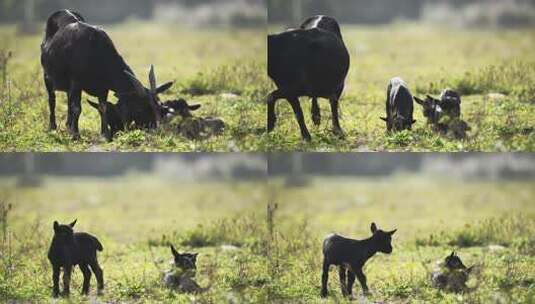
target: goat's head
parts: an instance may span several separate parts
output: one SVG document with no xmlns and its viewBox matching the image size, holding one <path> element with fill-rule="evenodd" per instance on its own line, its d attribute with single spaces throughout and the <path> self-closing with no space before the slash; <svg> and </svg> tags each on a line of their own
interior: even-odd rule
<svg viewBox="0 0 535 304">
<path fill-rule="evenodd" d="M 148 76 L 149 82 L 149 88 L 145 88 L 141 82 L 131 73 L 128 71 L 123 71 L 129 79 L 134 89 L 134 92 L 124 92 L 118 93 L 119 100 L 124 99 L 128 100 L 127 104 L 130 106 L 138 106 L 144 109 L 140 111 L 132 109 L 132 111 L 142 112 L 146 112 L 146 105 L 149 105 L 152 112 L 152 117 L 147 118 L 157 126 L 162 117 L 161 116 L 161 108 L 162 106 L 160 102 L 159 95 L 169 89 L 173 84 L 173 82 L 168 82 L 157 87 L 156 78 L 153 65 L 151 65 Z M 142 113 L 148 115 L 150 113 Z"/>
<path fill-rule="evenodd" d="M 422 106 L 422 110 L 423 116 L 427 118 L 428 122 L 432 124 L 437 124 L 444 113 L 441 105 L 441 101 L 429 95 L 426 95 L 425 101 L 417 97 L 414 97 L 415 102 L 421 106 Z"/>
<path fill-rule="evenodd" d="M 393 249 L 391 244 L 392 236 L 397 230 L 398 229 L 395 229 L 391 231 L 384 231 L 380 229 L 377 228 L 376 224 L 372 222 L 370 227 L 372 234 L 373 234 L 371 239 L 372 239 L 374 245 L 377 250 L 377 251 L 389 254 L 391 253 Z"/>
<path fill-rule="evenodd" d="M 118 99 L 117 105 L 106 101 L 104 110 L 104 106 L 88 100 L 90 105 L 99 111 L 100 116 L 106 115 L 107 123 L 106 128 L 109 128 L 112 136 L 117 132 L 124 129 L 131 121 L 135 121 L 138 127 L 149 127 L 156 126 L 169 109 L 160 103 L 159 94 L 164 92 L 172 86 L 173 82 L 168 82 L 160 86 L 156 86 L 156 79 L 153 65 L 152 64 L 149 73 L 149 78 L 150 88 L 145 88 L 137 78 L 133 74 L 128 71 L 123 71 L 134 89 L 135 90 L 123 92 L 116 92 Z"/>
<path fill-rule="evenodd" d="M 179 114 L 182 118 L 192 117 L 191 111 L 195 111 L 202 106 L 198 104 L 189 105 L 186 100 L 181 98 L 177 100 L 172 100 L 164 102 L 162 105 L 161 113 L 162 117 L 168 118 Z"/>
<path fill-rule="evenodd" d="M 171 246 L 170 244 L 171 251 L 174 257 L 174 263 L 175 267 L 177 267 L 183 270 L 188 270 L 192 269 L 195 270 L 196 268 L 196 260 L 198 253 L 182 253 L 182 254 L 175 250 L 175 249 L 172 244 Z"/>
<path fill-rule="evenodd" d="M 388 121 L 388 118 L 384 117 L 379 118 L 386 122 L 387 126 L 387 128 L 391 129 L 396 132 L 401 131 L 406 129 L 411 131 L 412 125 L 417 121 L 411 118 L 407 118 L 402 115 L 395 113 L 394 113 L 392 119 L 391 117 L 391 121 Z"/>
<path fill-rule="evenodd" d="M 74 221 L 69 224 L 60 224 L 56 221 L 54 221 L 53 225 L 54 233 L 54 237 L 62 242 L 68 243 L 72 243 L 74 240 L 74 233 L 73 228 L 77 221 L 76 218 Z"/>
<path fill-rule="evenodd" d="M 105 110 L 97 103 L 92 101 L 88 99 L 89 105 L 96 109 L 99 113 L 100 116 L 106 115 L 109 128 L 112 136 L 118 132 L 124 130 L 124 123 L 117 105 L 110 102 L 106 100 L 106 106 Z"/>
<path fill-rule="evenodd" d="M 452 118 L 459 118 L 461 113 L 461 97 L 457 92 L 450 89 L 446 89 L 442 91 L 440 98 L 440 105 L 446 115 Z"/>
<path fill-rule="evenodd" d="M 467 268 L 462 262 L 459 256 L 458 257 L 454 251 L 451 254 L 445 258 L 445 264 L 446 268 L 453 270 L 460 269 L 467 269 Z"/>
</svg>

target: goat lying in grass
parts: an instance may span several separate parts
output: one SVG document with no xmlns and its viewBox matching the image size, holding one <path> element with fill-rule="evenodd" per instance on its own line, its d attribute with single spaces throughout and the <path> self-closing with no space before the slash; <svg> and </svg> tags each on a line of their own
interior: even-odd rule
<svg viewBox="0 0 535 304">
<path fill-rule="evenodd" d="M 196 272 L 196 260 L 198 253 L 180 253 L 176 251 L 174 247 L 170 244 L 171 251 L 174 258 L 174 269 L 166 272 L 163 279 L 165 286 L 170 289 L 175 289 L 185 293 L 198 293 L 206 291 L 209 288 L 202 288 L 196 283 L 194 279 Z"/>
<path fill-rule="evenodd" d="M 431 125 L 434 131 L 444 134 L 451 133 L 456 139 L 461 139 L 466 137 L 466 132 L 471 129 L 469 125 L 460 118 L 461 110 L 461 98 L 458 93 L 450 89 L 446 89 L 441 92 L 440 99 L 437 99 L 427 94 L 425 101 L 415 96 L 414 101 L 422 107 L 423 115 L 427 118 L 427 122 Z"/>
<path fill-rule="evenodd" d="M 322 279 L 321 296 L 326 297 L 328 292 L 327 287 L 329 269 L 330 265 L 335 265 L 339 266 L 339 274 L 341 289 L 344 296 L 351 296 L 352 292 L 352 287 L 356 276 L 358 279 L 365 295 L 370 293 L 366 282 L 366 277 L 363 272 L 363 267 L 367 260 L 378 252 L 390 254 L 392 251 L 391 238 L 397 229 L 390 231 L 385 231 L 378 229 L 375 223 L 371 223 L 371 227 L 372 237 L 362 240 L 357 240 L 343 237 L 336 234 L 331 234 L 326 237 L 323 243 L 323 256 L 324 254 Z"/>
<path fill-rule="evenodd" d="M 67 296 L 70 292 L 70 280 L 73 266 L 79 265 L 84 278 L 82 290 L 82 294 L 88 294 L 89 290 L 91 274 L 89 266 L 97 278 L 99 295 L 104 287 L 103 272 L 97 260 L 97 251 L 102 251 L 103 247 L 96 237 L 84 232 L 73 232 L 73 228 L 77 221 L 75 220 L 67 225 L 59 224 L 56 220 L 53 225 L 54 229 L 54 235 L 48 253 L 48 257 L 53 269 L 53 297 L 59 296 L 59 281 L 60 269 L 63 268 L 63 284 L 64 282 L 63 294 Z"/>
<path fill-rule="evenodd" d="M 458 256 L 453 252 L 448 256 L 447 256 L 443 262 L 439 264 L 439 269 L 435 270 L 431 275 L 432 285 L 434 288 L 457 293 L 470 290 L 465 283 L 469 280 L 469 275 L 475 267 L 473 266 L 467 268 L 462 262 L 459 256 Z"/>
</svg>

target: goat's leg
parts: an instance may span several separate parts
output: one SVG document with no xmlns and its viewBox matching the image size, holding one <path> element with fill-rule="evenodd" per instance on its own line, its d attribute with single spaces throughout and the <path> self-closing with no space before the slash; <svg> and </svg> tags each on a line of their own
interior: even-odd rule
<svg viewBox="0 0 535 304">
<path fill-rule="evenodd" d="M 99 265 L 97 260 L 94 261 L 94 262 L 90 264 L 92 270 L 96 277 L 97 281 L 97 290 L 98 294 L 101 294 L 104 287 L 103 271 Z"/>
<path fill-rule="evenodd" d="M 73 80 L 70 87 L 68 96 L 69 102 L 69 111 L 71 115 L 71 119 L 69 129 L 74 139 L 78 139 L 80 137 L 79 133 L 78 124 L 79 117 L 81 113 L 81 89 L 78 84 Z"/>
<path fill-rule="evenodd" d="M 346 268 L 344 265 L 340 265 L 339 268 L 339 276 L 341 291 L 343 296 L 347 296 L 347 287 L 346 272 Z"/>
<path fill-rule="evenodd" d="M 309 141 L 311 140 L 311 137 L 305 123 L 303 114 L 302 109 L 300 105 L 299 100 L 296 96 L 291 98 L 287 98 L 294 112 L 296 118 L 299 125 L 302 137 L 304 140 Z"/>
<path fill-rule="evenodd" d="M 53 273 L 52 277 L 53 283 L 53 297 L 58 297 L 59 293 L 59 283 L 60 271 L 60 267 L 61 266 L 53 265 Z"/>
<path fill-rule="evenodd" d="M 355 279 L 355 273 L 350 269 L 349 268 L 348 273 L 347 287 L 348 295 L 351 296 L 352 294 L 352 290 Z"/>
<path fill-rule="evenodd" d="M 53 84 L 50 79 L 49 80 L 45 73 L 44 78 L 45 86 L 47 90 L 48 95 L 49 111 L 49 129 L 52 130 L 56 130 L 57 127 L 55 114 L 56 98 L 55 92 L 54 89 Z"/>
<path fill-rule="evenodd" d="M 363 272 L 361 267 L 357 267 L 353 269 L 362 288 L 364 296 L 365 295 L 369 295 L 369 290 L 366 281 L 367 281 L 366 277 Z"/>
<path fill-rule="evenodd" d="M 325 259 L 323 262 L 322 275 L 322 279 L 321 294 L 320 292 L 321 297 L 327 297 L 328 290 L 327 289 L 328 278 L 329 270 L 329 264 Z"/>
<path fill-rule="evenodd" d="M 312 99 L 312 103 L 311 112 L 313 123 L 317 126 L 319 126 L 321 122 L 321 114 L 319 106 L 317 97 L 313 97 Z"/>
<path fill-rule="evenodd" d="M 80 263 L 79 266 L 83 274 L 83 281 L 82 294 L 86 295 L 89 293 L 91 274 L 91 272 L 87 264 L 84 264 Z"/>
<path fill-rule="evenodd" d="M 64 266 L 63 277 L 63 295 L 65 296 L 69 296 L 70 292 L 70 283 L 72 271 L 72 265 L 66 265 L 68 266 Z"/>
<path fill-rule="evenodd" d="M 267 99 L 267 131 L 268 133 L 272 131 L 274 129 L 276 122 L 275 106 L 278 99 L 282 98 L 281 94 L 279 90 L 276 90 L 269 94 L 269 95 Z"/>
<path fill-rule="evenodd" d="M 102 135 L 109 141 L 111 141 L 113 134 L 112 136 L 110 122 L 108 121 L 108 117 L 107 112 L 109 110 L 107 107 L 107 98 L 108 92 L 107 92 L 102 96 L 98 96 L 99 102 L 99 112 L 101 115 L 101 135 Z"/>
<path fill-rule="evenodd" d="M 339 117 L 339 113 L 338 109 L 339 105 L 339 98 L 336 96 L 332 96 L 329 100 L 330 102 L 332 117 L 333 130 L 334 134 L 342 138 L 344 137 L 344 133 L 341 127 L 340 128 Z"/>
</svg>

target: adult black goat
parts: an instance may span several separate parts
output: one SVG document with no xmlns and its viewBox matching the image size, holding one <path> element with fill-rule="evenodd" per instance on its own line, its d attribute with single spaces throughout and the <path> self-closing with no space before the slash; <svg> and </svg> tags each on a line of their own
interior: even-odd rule
<svg viewBox="0 0 535 304">
<path fill-rule="evenodd" d="M 81 95 L 82 91 L 98 98 L 101 112 L 106 114 L 108 91 L 114 91 L 118 97 L 130 100 L 128 112 L 144 112 L 147 107 L 152 110 L 156 126 L 160 119 L 160 112 L 157 95 L 161 90 L 152 85 L 150 90 L 145 88 L 135 76 L 132 70 L 117 51 L 113 43 L 104 30 L 86 23 L 81 14 L 72 10 L 61 10 L 52 14 L 47 21 L 44 40 L 41 45 L 41 62 L 44 72 L 44 81 L 49 96 L 50 122 L 50 129 L 56 129 L 55 108 L 56 99 L 55 91 L 63 91 L 68 93 L 68 104 L 67 127 L 75 139 L 79 138 L 78 122 L 81 111 Z M 108 140 L 112 140 L 112 133 L 108 128 L 107 115 L 101 115 L 101 133 L 105 135 Z M 165 84 L 161 87 L 170 86 L 169 84 Z"/>
<path fill-rule="evenodd" d="M 318 27 L 290 30 L 281 33 L 268 36 L 268 74 L 278 88 L 268 96 L 267 131 L 269 132 L 273 130 L 276 121 L 275 110 L 275 104 L 278 99 L 284 98 L 288 100 L 291 105 L 299 125 L 302 137 L 306 140 L 312 139 L 305 124 L 301 107 L 299 103 L 299 97 L 306 96 L 310 97 L 314 100 L 319 97 L 329 98 L 331 107 L 333 128 L 336 135 L 343 136 L 343 131 L 339 124 L 338 111 L 338 102 L 344 88 L 344 81 L 349 69 L 350 57 L 344 42 L 335 33 Z M 319 112 L 316 104 L 313 115 Z M 318 123 L 320 118 L 314 118 Z"/>
</svg>

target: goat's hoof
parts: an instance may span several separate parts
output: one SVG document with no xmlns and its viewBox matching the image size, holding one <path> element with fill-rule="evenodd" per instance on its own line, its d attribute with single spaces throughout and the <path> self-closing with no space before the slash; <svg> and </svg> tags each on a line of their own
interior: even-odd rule
<svg viewBox="0 0 535 304">
<path fill-rule="evenodd" d="M 103 289 L 101 288 L 102 289 L 97 289 L 97 295 L 99 296 L 103 295 Z"/>
<path fill-rule="evenodd" d="M 326 298 L 328 294 L 326 290 L 322 290 L 320 294 L 321 298 Z"/>
<path fill-rule="evenodd" d="M 312 120 L 314 124 L 314 125 L 319 126 L 321 122 L 321 117 L 319 116 L 312 116 Z"/>
<path fill-rule="evenodd" d="M 310 142 L 312 139 L 310 134 L 306 133 L 304 134 L 302 134 L 303 141 L 304 139 L 306 142 Z"/>
</svg>

